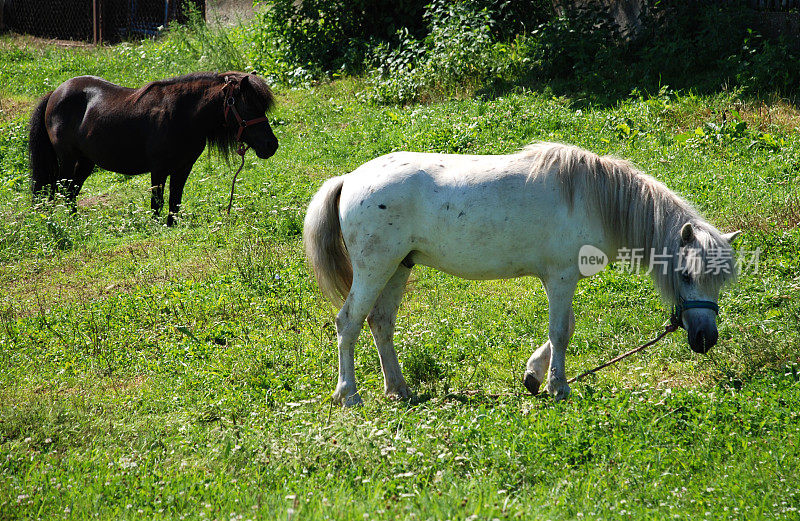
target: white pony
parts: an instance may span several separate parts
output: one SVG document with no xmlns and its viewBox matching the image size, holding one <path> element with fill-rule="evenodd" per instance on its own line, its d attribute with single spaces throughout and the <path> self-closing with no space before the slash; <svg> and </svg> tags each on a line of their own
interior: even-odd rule
<svg viewBox="0 0 800 521">
<path fill-rule="evenodd" d="M 721 234 L 687 203 L 661 183 L 622 160 L 555 143 L 537 143 L 513 155 L 457 155 L 399 152 L 373 159 L 348 174 L 327 180 L 311 201 L 304 223 L 305 250 L 322 291 L 335 303 L 343 304 L 336 318 L 339 358 L 338 384 L 333 395 L 334 402 L 348 405 L 360 404 L 354 371 L 354 346 L 366 317 L 380 357 L 387 397 L 404 399 L 410 395 L 392 344 L 396 315 L 413 264 L 429 266 L 466 279 L 495 279 L 533 275 L 541 278 L 549 301 L 549 338 L 528 360 L 523 382 L 534 395 L 547 378 L 546 391 L 558 401 L 570 393 L 565 374 L 565 352 L 574 328 L 572 299 L 581 274 L 579 254 L 582 247 L 593 246 L 613 262 L 620 247 L 639 253 L 665 300 L 675 305 L 674 318 L 687 330 L 690 347 L 704 353 L 717 342 L 716 303 L 721 287 L 734 276 L 734 258 L 730 243 L 739 232 Z"/>
</svg>

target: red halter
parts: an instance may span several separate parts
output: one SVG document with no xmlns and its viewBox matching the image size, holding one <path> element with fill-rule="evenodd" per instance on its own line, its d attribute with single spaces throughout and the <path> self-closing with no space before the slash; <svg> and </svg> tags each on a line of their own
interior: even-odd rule
<svg viewBox="0 0 800 521">
<path fill-rule="evenodd" d="M 241 117 L 235 106 L 235 100 L 234 95 L 235 84 L 231 79 L 226 79 L 226 83 L 223 88 L 223 93 L 225 94 L 224 117 L 225 124 L 227 125 L 229 112 L 232 112 L 239 126 L 236 137 L 238 143 L 237 154 L 243 157 L 246 152 L 250 147 L 242 141 L 242 132 L 249 126 L 268 121 L 268 118 L 264 116 L 247 120 Z"/>
</svg>

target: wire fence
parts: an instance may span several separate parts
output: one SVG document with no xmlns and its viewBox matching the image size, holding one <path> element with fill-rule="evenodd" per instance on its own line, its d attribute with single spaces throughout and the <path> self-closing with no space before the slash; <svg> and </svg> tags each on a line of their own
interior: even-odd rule
<svg viewBox="0 0 800 521">
<path fill-rule="evenodd" d="M 157 35 L 172 22 L 184 23 L 187 19 L 187 13 L 193 8 L 205 19 L 205 0 L 0 0 L 0 25 L 16 32 L 48 38 L 94 42 L 111 42 Z"/>
</svg>

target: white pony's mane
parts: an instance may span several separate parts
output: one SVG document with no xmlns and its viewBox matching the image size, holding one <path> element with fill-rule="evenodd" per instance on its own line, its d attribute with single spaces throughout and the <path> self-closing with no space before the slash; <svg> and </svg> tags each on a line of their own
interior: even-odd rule
<svg viewBox="0 0 800 521">
<path fill-rule="evenodd" d="M 694 229 L 697 249 L 696 254 L 700 256 L 699 271 L 693 276 L 695 283 L 711 290 L 718 290 L 735 277 L 734 256 L 730 246 L 717 229 L 709 223 L 687 202 L 656 179 L 640 171 L 630 162 L 610 156 L 601 156 L 575 146 L 540 141 L 526 147 L 517 154 L 532 160 L 531 177 L 552 173 L 559 175 L 564 197 L 569 205 L 574 204 L 576 191 L 581 191 L 600 216 L 605 231 L 620 247 L 643 248 L 643 265 L 652 266 L 651 274 L 665 301 L 674 303 L 678 293 L 681 271 L 678 265 L 681 248 L 680 230 L 685 223 L 691 223 Z M 721 256 L 727 264 L 716 270 L 706 269 L 710 252 Z M 651 252 L 668 254 L 663 258 L 659 257 L 658 262 L 665 262 L 666 267 L 652 264 Z"/>
</svg>

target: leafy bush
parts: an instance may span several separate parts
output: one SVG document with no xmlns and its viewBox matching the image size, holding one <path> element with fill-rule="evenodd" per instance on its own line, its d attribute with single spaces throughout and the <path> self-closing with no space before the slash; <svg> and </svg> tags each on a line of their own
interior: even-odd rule
<svg viewBox="0 0 800 521">
<path fill-rule="evenodd" d="M 262 23 L 265 30 L 263 35 L 271 47 L 267 50 L 272 60 L 278 63 L 282 63 L 287 71 L 298 67 L 315 68 L 322 70 L 332 70 L 340 67 L 339 50 L 348 46 L 350 39 L 354 36 L 358 21 L 353 9 L 347 9 L 344 0 L 310 0 L 296 3 L 290 0 L 276 0 L 262 15 Z"/>
<path fill-rule="evenodd" d="M 731 57 L 728 61 L 735 69 L 736 83 L 744 88 L 747 93 L 777 92 L 782 94 L 791 95 L 795 94 L 800 84 L 800 53 L 793 51 L 787 42 L 782 39 L 777 42 L 771 42 L 749 29 L 742 45 L 740 53 Z"/>
<path fill-rule="evenodd" d="M 570 94 L 583 93 L 587 98 L 604 103 L 614 102 L 634 90 L 657 92 L 662 85 L 706 91 L 737 85 L 747 92 L 778 91 L 792 96 L 800 82 L 800 60 L 785 42 L 769 42 L 747 28 L 748 12 L 736 4 L 714 5 L 703 2 L 645 2 L 637 31 L 623 33 L 606 5 L 590 2 L 554 14 L 551 2 L 506 0 L 406 0 L 391 2 L 384 0 L 305 0 L 271 0 L 252 27 L 255 50 L 252 61 L 256 68 L 287 84 L 304 84 L 327 75 L 359 74 L 368 69 L 373 87 L 370 98 L 385 103 L 405 103 L 504 91 L 521 87 L 545 87 Z"/>
<path fill-rule="evenodd" d="M 450 4 L 457 11 L 467 8 L 476 11 L 484 10 L 492 14 L 494 22 L 492 26 L 493 36 L 502 40 L 512 40 L 516 34 L 528 31 L 549 17 L 552 10 L 550 2 L 543 0 L 530 1 L 512 0 L 463 0 L 456 2 L 436 2 L 429 4 L 430 0 L 317 0 L 264 0 L 260 2 L 265 8 L 259 16 L 258 25 L 262 28 L 260 44 L 264 60 L 283 64 L 286 71 L 300 68 L 318 72 L 334 72 L 343 69 L 347 72 L 359 71 L 370 50 L 381 44 L 397 44 L 407 37 L 422 39 L 431 31 L 430 19 Z"/>
<path fill-rule="evenodd" d="M 492 31 L 496 24 L 491 12 L 486 8 L 477 8 L 477 3 L 463 2 L 455 3 L 437 0 L 428 6 L 425 15 L 430 31 L 423 40 L 414 39 L 405 29 L 398 34 L 400 43 L 393 49 L 389 44 L 378 47 L 373 56 L 374 72 L 372 80 L 375 87 L 374 97 L 379 101 L 402 103 L 423 99 L 463 94 L 471 94 L 485 83 L 492 75 L 494 66 L 493 49 L 495 42 Z"/>
<path fill-rule="evenodd" d="M 643 20 L 643 30 L 631 47 L 631 63 L 637 64 L 637 74 L 646 76 L 647 81 L 657 81 L 659 76 L 666 78 L 669 84 L 697 83 L 711 76 L 714 83 L 723 70 L 720 66 L 721 60 L 736 53 L 746 33 L 746 22 L 745 11 L 736 6 L 719 6 L 700 3 L 675 3 L 665 5 L 657 3 L 645 12 Z"/>
<path fill-rule="evenodd" d="M 607 8 L 599 4 L 589 4 L 567 11 L 533 31 L 529 45 L 534 66 L 527 76 L 534 83 L 550 83 L 555 79 L 557 85 L 568 90 L 588 91 L 597 94 L 601 101 L 611 101 L 627 94 L 634 88 L 654 92 L 665 84 L 680 88 L 689 87 L 719 86 L 725 73 L 723 58 L 735 54 L 744 34 L 744 20 L 740 9 L 695 3 L 655 3 L 643 5 L 638 31 L 624 34 Z"/>
<path fill-rule="evenodd" d="M 599 6 L 590 4 L 570 11 L 540 26 L 532 32 L 529 48 L 533 69 L 528 75 L 533 79 L 541 81 L 575 79 L 584 85 L 600 88 L 616 78 L 624 69 L 621 65 L 625 48 L 618 26 L 608 12 Z"/>
<path fill-rule="evenodd" d="M 291 0 L 271 0 L 263 3 L 266 8 L 258 17 L 257 24 L 260 28 L 260 62 L 278 64 L 278 68 L 286 73 L 286 79 L 296 76 L 304 76 L 303 70 L 319 75 L 325 72 L 343 71 L 349 73 L 360 72 L 369 46 L 368 42 L 385 41 L 392 38 L 400 28 L 404 28 L 416 35 L 419 31 L 424 0 L 306 0 L 302 2 Z"/>
<path fill-rule="evenodd" d="M 533 8 L 527 21 L 535 23 L 532 28 L 507 15 L 520 7 L 518 3 L 471 0 L 452 2 L 437 0 L 428 5 L 425 15 L 429 31 L 425 38 L 419 40 L 406 31 L 398 32 L 397 44 L 384 43 L 376 48 L 372 56 L 374 97 L 379 102 L 400 103 L 469 95 L 479 92 L 537 81 L 578 78 L 585 83 L 619 65 L 624 50 L 616 23 L 598 6 L 581 7 L 545 23 L 541 23 L 548 10 Z"/>
<path fill-rule="evenodd" d="M 663 85 L 707 91 L 726 86 L 738 86 L 749 92 L 776 91 L 786 94 L 795 93 L 800 82 L 800 60 L 785 41 L 770 42 L 747 28 L 748 12 L 733 4 L 720 6 L 701 3 L 655 3 L 645 5 L 640 17 L 641 29 L 633 36 L 621 34 L 614 20 L 600 6 L 580 8 L 540 26 L 532 36 L 531 57 L 535 66 L 529 77 L 539 83 L 560 80 L 567 89 L 594 92 L 601 101 L 613 101 L 635 89 L 655 92 Z"/>
</svg>

